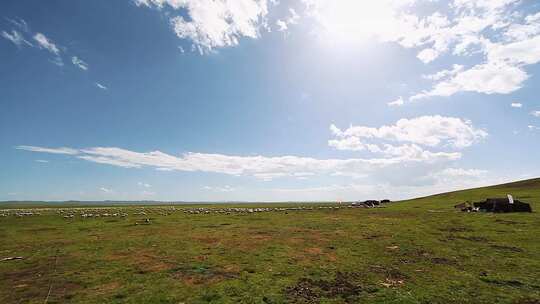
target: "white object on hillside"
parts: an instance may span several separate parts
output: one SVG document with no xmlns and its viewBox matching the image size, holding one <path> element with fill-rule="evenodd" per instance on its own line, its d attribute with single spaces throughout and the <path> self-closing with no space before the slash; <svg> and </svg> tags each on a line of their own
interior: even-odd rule
<svg viewBox="0 0 540 304">
<path fill-rule="evenodd" d="M 514 200 L 512 196 L 513 195 L 508 194 L 507 196 L 510 204 L 514 204 Z"/>
</svg>

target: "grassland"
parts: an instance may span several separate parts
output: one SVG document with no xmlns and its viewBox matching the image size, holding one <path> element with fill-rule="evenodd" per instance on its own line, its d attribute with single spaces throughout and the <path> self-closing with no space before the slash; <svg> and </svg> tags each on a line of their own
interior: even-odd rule
<svg viewBox="0 0 540 304">
<path fill-rule="evenodd" d="M 509 214 L 463 213 L 451 208 L 456 202 L 502 196 L 512 192 L 516 198 L 530 203 L 536 212 L 540 207 L 540 178 L 506 185 L 455 192 L 390 204 L 384 208 L 270 212 L 247 214 L 187 214 L 176 211 L 164 216 L 157 206 L 146 208 L 148 215 L 133 215 L 111 218 L 64 218 L 53 210 L 42 211 L 40 216 L 22 217 L 0 217 L 0 258 L 20 256 L 21 260 L 0 261 L 0 303 L 147 303 L 508 303 L 523 304 L 540 303 L 540 217 L 538 212 Z"/>
</svg>

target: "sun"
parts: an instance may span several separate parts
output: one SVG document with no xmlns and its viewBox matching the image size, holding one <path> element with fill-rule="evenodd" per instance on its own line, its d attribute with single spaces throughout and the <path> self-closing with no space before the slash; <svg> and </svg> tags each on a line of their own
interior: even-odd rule
<svg viewBox="0 0 540 304">
<path fill-rule="evenodd" d="M 333 42 L 362 42 L 372 38 L 383 37 L 390 35 L 397 30 L 397 21 L 396 17 L 399 11 L 401 1 L 379 0 L 329 0 L 327 1 L 319 1 L 315 8 L 314 16 L 321 26 L 320 30 L 325 39 L 329 39 Z"/>
</svg>

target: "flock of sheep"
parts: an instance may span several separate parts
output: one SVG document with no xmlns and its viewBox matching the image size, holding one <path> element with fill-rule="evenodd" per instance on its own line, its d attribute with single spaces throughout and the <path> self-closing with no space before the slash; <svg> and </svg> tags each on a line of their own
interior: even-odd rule
<svg viewBox="0 0 540 304">
<path fill-rule="evenodd" d="M 356 206 L 346 205 L 335 205 L 331 206 L 301 206 L 279 207 L 260 207 L 256 208 L 246 207 L 187 207 L 167 206 L 145 207 L 102 207 L 84 208 L 80 207 L 66 208 L 49 208 L 17 209 L 4 209 L 0 210 L 0 217 L 6 217 L 10 216 L 19 217 L 27 217 L 56 214 L 66 219 L 82 218 L 80 219 L 109 217 L 120 218 L 124 218 L 130 216 L 158 216 L 156 215 L 165 216 L 180 212 L 191 215 L 204 214 L 222 214 L 226 215 L 239 214 L 250 214 L 268 212 L 281 212 L 285 213 L 292 212 L 320 210 L 337 210 L 345 208 L 353 208 Z"/>
<path fill-rule="evenodd" d="M 377 208 L 392 201 L 386 200 L 379 201 L 369 200 L 368 201 L 329 205 L 324 205 L 277 207 L 205 207 L 173 206 L 153 206 L 149 207 L 139 206 L 92 207 L 50 208 L 3 209 L 0 209 L 0 217 L 6 217 L 11 216 L 20 217 L 39 216 L 43 214 L 56 214 L 66 219 L 80 218 L 84 219 L 89 218 L 114 217 L 124 218 L 130 215 L 135 216 L 160 215 L 165 216 L 180 212 L 187 214 L 223 214 L 227 215 L 236 214 L 249 214 L 267 212 L 281 212 L 286 213 L 291 212 L 321 210 L 338 210 L 346 208 Z"/>
</svg>

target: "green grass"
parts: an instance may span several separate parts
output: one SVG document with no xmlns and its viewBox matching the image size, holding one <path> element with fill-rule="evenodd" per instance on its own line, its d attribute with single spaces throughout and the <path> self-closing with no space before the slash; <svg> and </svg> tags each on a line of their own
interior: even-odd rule
<svg viewBox="0 0 540 304">
<path fill-rule="evenodd" d="M 148 216 L 131 216 L 125 218 L 65 219 L 52 210 L 35 217 L 0 217 L 0 257 L 23 256 L 24 260 L 0 261 L 0 303 L 44 303 L 50 288 L 48 303 L 519 303 L 540 303 L 540 217 L 537 212 L 508 214 L 464 213 L 452 209 L 457 202 L 468 200 L 472 201 L 511 194 L 516 198 L 531 204 L 535 212 L 540 208 L 540 179 L 498 186 L 456 192 L 390 204 L 386 208 L 370 209 L 323 210 L 281 213 L 189 215 L 179 212 L 161 216 L 161 207 L 148 207 Z M 145 217 L 152 218 L 149 225 L 134 225 Z"/>
</svg>

